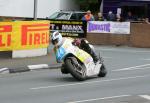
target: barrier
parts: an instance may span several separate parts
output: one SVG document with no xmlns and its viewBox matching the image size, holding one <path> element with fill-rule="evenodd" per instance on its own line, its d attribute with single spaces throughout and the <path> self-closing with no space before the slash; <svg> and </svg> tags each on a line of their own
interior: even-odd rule
<svg viewBox="0 0 150 103">
<path fill-rule="evenodd" d="M 131 26 L 131 32 L 130 41 L 129 41 L 131 45 L 131 46 L 135 47 L 150 48 L 150 24 L 146 24 L 142 23 L 138 24 L 140 23 L 132 23 Z"/>
<path fill-rule="evenodd" d="M 50 22 L 48 21 L 17 21 L 13 22 L 0 22 L 0 51 L 13 51 L 13 57 L 16 57 L 15 54 L 19 54 L 17 56 L 20 54 L 26 54 L 26 53 L 22 53 L 22 49 L 24 51 L 28 51 L 27 53 L 29 55 L 29 50 L 31 54 L 37 50 L 37 55 L 42 55 L 40 54 L 42 51 L 44 56 L 46 53 L 46 49 L 49 44 L 49 26 Z M 106 33 L 102 31 L 99 31 L 103 33 L 97 33 L 97 31 L 93 33 L 93 31 L 90 31 L 89 33 L 89 27 L 87 27 L 87 31 L 88 31 L 86 39 L 87 38 L 92 44 L 115 45 L 127 45 L 137 47 L 150 47 L 150 40 L 149 42 L 150 34 L 150 25 L 142 23 L 131 23 L 129 27 L 128 25 L 130 24 L 122 22 L 118 24 L 118 21 L 116 24 L 116 21 L 113 25 L 119 29 L 111 32 L 111 26 L 105 25 L 109 22 L 104 22 L 105 24 L 100 23 L 96 23 L 99 25 L 95 27 L 93 26 L 91 30 L 96 28 L 96 29 L 101 26 L 101 29 L 99 30 L 105 30 L 110 31 Z M 67 21 L 63 21 L 63 23 L 71 25 L 70 24 L 72 23 L 70 21 L 66 22 Z M 76 22 L 72 22 L 75 26 L 75 24 L 78 25 L 79 23 L 77 20 Z M 56 21 L 51 23 L 55 23 L 58 25 L 60 22 L 61 21 L 57 22 Z M 130 28 L 130 30 L 126 30 L 128 29 L 126 28 Z M 23 55 L 26 57 L 28 55 Z M 124 29 L 122 32 L 122 28 Z M 130 31 L 130 35 L 128 32 Z M 96 22 L 101 22 L 99 21 L 98 21 Z M 74 30 L 72 29 L 71 29 L 69 30 Z M 86 35 L 86 33 L 83 34 Z M 56 29 L 56 24 L 55 27 Z"/>
<path fill-rule="evenodd" d="M 117 45 L 117 46 L 121 45 L 125 45 L 137 47 L 150 47 L 150 39 L 149 41 L 150 35 L 150 25 L 142 23 L 137 23 L 123 22 L 119 22 L 101 21 L 89 21 L 87 24 L 87 35 L 85 30 L 86 26 L 85 24 L 83 25 L 80 24 L 84 24 L 80 21 L 74 21 L 56 20 L 51 20 L 51 30 L 59 30 L 64 36 L 79 37 L 86 37 L 88 41 L 92 43 L 92 44 L 112 45 Z M 73 27 L 74 25 L 77 26 L 82 26 L 82 27 L 84 31 L 80 35 L 79 32 L 81 29 Z"/>
<path fill-rule="evenodd" d="M 0 51 L 17 50 L 35 49 L 36 48 L 44 48 L 48 46 L 49 42 L 49 22 L 47 21 L 17 21 L 15 22 L 0 22 Z"/>
<path fill-rule="evenodd" d="M 88 21 L 87 32 L 87 38 L 92 44 L 113 45 L 128 45 L 129 43 L 131 30 L 130 29 L 130 22 L 120 22 L 98 21 L 90 21 L 89 23 Z"/>
<path fill-rule="evenodd" d="M 23 57 L 25 57 L 27 56 L 26 53 L 30 53 L 34 56 L 43 55 L 47 54 L 44 52 L 46 51 L 45 48 L 47 48 L 49 44 L 49 28 L 50 22 L 48 21 L 16 21 L 14 22 L 0 22 L 0 51 L 13 51 L 13 57 L 16 57 L 16 55 L 21 54 L 18 56 L 21 57 L 23 56 L 20 55 L 24 55 Z M 32 51 L 32 49 L 37 50 L 37 55 L 35 55 L 31 53 Z M 21 53 L 18 52 L 22 52 L 22 50 L 27 52 Z M 29 52 L 30 50 L 31 52 Z M 44 50 L 41 50 L 42 49 Z"/>
</svg>

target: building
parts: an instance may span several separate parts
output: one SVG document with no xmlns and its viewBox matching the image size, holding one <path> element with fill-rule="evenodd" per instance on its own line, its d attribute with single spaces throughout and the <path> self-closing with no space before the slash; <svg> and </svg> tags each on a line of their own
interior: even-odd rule
<svg viewBox="0 0 150 103">
<path fill-rule="evenodd" d="M 109 11 L 114 11 L 112 12 L 116 14 L 121 12 L 122 16 L 125 18 L 128 12 L 130 12 L 135 16 L 137 17 L 137 20 L 139 20 L 143 18 L 150 18 L 150 11 L 149 13 L 150 9 L 150 0 L 103 0 L 103 12 L 105 16 L 106 16 Z"/>
<path fill-rule="evenodd" d="M 33 18 L 34 12 L 34 1 L 36 0 L 0 0 L 0 14 L 1 18 L 4 17 L 16 17 L 23 18 L 21 17 L 26 18 Z M 37 0 L 37 18 L 46 18 L 46 17 L 51 15 L 52 14 L 57 11 L 64 10 L 79 10 L 79 6 L 76 4 L 74 0 Z"/>
</svg>

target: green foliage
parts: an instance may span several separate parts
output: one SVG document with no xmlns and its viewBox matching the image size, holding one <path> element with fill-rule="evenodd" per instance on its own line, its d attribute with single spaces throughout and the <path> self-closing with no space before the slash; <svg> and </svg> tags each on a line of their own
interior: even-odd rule
<svg viewBox="0 0 150 103">
<path fill-rule="evenodd" d="M 98 3 L 98 0 L 75 0 L 78 1 L 76 2 L 80 4 L 87 3 Z"/>
<path fill-rule="evenodd" d="M 80 5 L 80 9 L 83 10 L 88 11 L 86 10 L 91 10 L 93 12 L 97 12 L 99 9 L 100 4 L 99 3 L 100 0 L 76 0 L 76 2 Z"/>
</svg>

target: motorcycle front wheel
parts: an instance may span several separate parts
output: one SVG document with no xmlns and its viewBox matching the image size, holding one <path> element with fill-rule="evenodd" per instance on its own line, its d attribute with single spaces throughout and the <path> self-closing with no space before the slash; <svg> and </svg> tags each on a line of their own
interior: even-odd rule
<svg viewBox="0 0 150 103">
<path fill-rule="evenodd" d="M 74 57 L 70 57 L 72 58 L 67 58 L 65 61 L 65 63 L 67 67 L 70 74 L 76 79 L 80 81 L 82 81 L 86 79 L 86 77 L 85 68 L 82 67 L 80 63 L 78 63 L 77 59 Z"/>
</svg>

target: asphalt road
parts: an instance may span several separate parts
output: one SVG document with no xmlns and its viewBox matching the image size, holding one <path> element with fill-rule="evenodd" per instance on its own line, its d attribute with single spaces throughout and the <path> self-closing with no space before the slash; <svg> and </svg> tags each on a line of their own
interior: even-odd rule
<svg viewBox="0 0 150 103">
<path fill-rule="evenodd" d="M 47 70 L 35 71 L 23 73 L 12 74 L 8 74 L 0 75 L 0 103 L 150 103 L 150 49 L 144 49 L 125 47 L 113 47 L 109 46 L 105 47 L 96 46 L 96 52 L 101 51 L 101 55 L 104 59 L 105 64 L 108 70 L 108 75 L 103 78 L 98 78 L 94 77 L 87 80 L 83 82 L 79 82 L 77 81 L 69 75 L 62 75 L 59 69 Z"/>
</svg>

